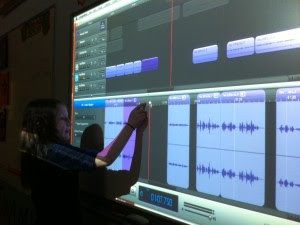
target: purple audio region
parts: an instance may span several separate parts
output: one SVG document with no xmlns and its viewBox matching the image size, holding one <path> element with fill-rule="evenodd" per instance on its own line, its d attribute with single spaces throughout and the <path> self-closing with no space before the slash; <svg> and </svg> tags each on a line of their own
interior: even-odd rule
<svg viewBox="0 0 300 225">
<path fill-rule="evenodd" d="M 111 78 L 115 77 L 131 75 L 143 73 L 145 72 L 156 71 L 158 70 L 159 62 L 159 58 L 157 57 L 152 57 L 154 58 L 149 58 L 132 62 L 122 63 L 117 65 L 113 65 L 108 67 L 106 67 L 106 78 Z"/>
<path fill-rule="evenodd" d="M 128 119 L 129 115 L 133 108 L 139 104 L 139 98 L 128 98 L 126 99 L 114 99 L 106 100 L 105 105 L 105 116 L 104 139 L 104 145 L 106 146 L 112 142 L 117 136 L 124 126 Z M 131 165 L 132 155 L 133 157 L 134 146 L 136 134 L 134 131 L 119 157 L 115 161 L 109 168 L 113 170 L 129 170 Z"/>
<path fill-rule="evenodd" d="M 168 101 L 168 138 L 167 161 L 167 183 L 175 186 L 184 188 L 188 188 L 189 184 L 189 141 L 190 119 L 190 95 L 176 95 L 174 96 L 169 96 Z"/>
<path fill-rule="evenodd" d="M 264 204 L 265 186 L 265 92 L 261 90 L 252 90 L 250 91 L 241 91 L 218 93 L 204 93 L 197 96 L 197 130 L 196 179 L 196 187 L 198 191 L 230 199 L 260 206 Z"/>
<path fill-rule="evenodd" d="M 158 57 L 153 57 L 155 58 L 151 58 L 142 60 L 142 66 L 141 70 L 142 72 L 146 72 L 158 70 Z"/>
<path fill-rule="evenodd" d="M 258 54 L 285 50 L 299 48 L 300 46 L 300 28 L 296 28 L 294 29 L 288 30 L 257 36 L 255 39 L 255 52 Z"/>
<path fill-rule="evenodd" d="M 210 45 L 212 46 L 207 46 L 199 48 L 193 50 L 192 58 L 193 64 L 197 64 L 202 63 L 216 61 L 218 58 L 218 45 Z"/>
<path fill-rule="evenodd" d="M 124 100 L 122 99 L 113 99 L 109 100 L 105 100 L 105 115 L 104 136 L 104 145 L 105 147 L 111 143 L 119 133 L 123 127 L 123 122 L 124 124 L 123 117 L 123 110 Z M 121 154 L 110 167 L 112 169 L 116 169 L 114 170 L 120 169 L 122 168 L 121 161 Z"/>
<path fill-rule="evenodd" d="M 234 58 L 238 57 L 247 56 L 254 54 L 254 38 L 252 37 L 248 38 L 232 41 L 227 43 L 227 58 Z"/>
<path fill-rule="evenodd" d="M 278 89 L 276 95 L 276 172 L 276 205 L 277 209 L 283 211 L 300 215 L 300 207 L 299 203 L 300 199 L 300 152 L 299 148 L 300 144 L 300 119 L 299 115 L 300 109 L 300 88 L 286 88 L 282 89 Z"/>
<path fill-rule="evenodd" d="M 122 157 L 123 155 L 122 162 L 122 168 L 126 170 L 130 170 L 131 163 L 135 145 L 136 133 L 135 131 L 134 131 L 125 147 L 124 148 L 122 152 Z M 140 104 L 139 99 L 137 98 L 127 98 L 125 99 L 124 100 L 124 104 L 123 121 L 127 122 L 130 114 L 133 109 L 138 105 Z"/>
</svg>

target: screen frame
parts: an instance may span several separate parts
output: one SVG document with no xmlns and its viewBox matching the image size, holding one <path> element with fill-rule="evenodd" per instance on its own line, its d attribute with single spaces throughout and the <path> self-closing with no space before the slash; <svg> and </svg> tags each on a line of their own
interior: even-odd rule
<svg viewBox="0 0 300 225">
<path fill-rule="evenodd" d="M 70 68 L 71 68 L 70 72 L 71 76 L 71 91 L 70 95 L 71 121 L 74 122 L 74 75 L 75 61 L 74 34 L 74 18 L 79 15 L 95 7 L 110 1 L 111 0 L 99 0 L 83 8 L 76 12 L 71 15 L 71 30 L 72 30 L 70 39 L 71 47 L 70 53 L 71 57 L 71 64 Z M 155 217 L 159 217 L 175 222 L 182 223 L 183 221 L 175 219 L 170 218 L 167 216 L 154 213 L 149 210 L 134 206 L 132 203 L 121 198 L 117 198 L 114 202 L 127 207 L 128 206 L 135 210 L 143 212 Z M 264 86 L 269 85 L 277 87 L 282 87 L 282 83 L 284 87 L 289 87 L 300 86 L 300 81 L 290 82 L 275 81 L 274 83 L 268 83 L 266 80 L 266 83 L 260 83 L 258 84 L 254 83 L 249 85 L 242 85 L 247 86 L 247 90 L 255 89 L 259 89 L 259 85 Z M 213 89 L 219 90 L 233 88 L 229 90 L 241 90 L 239 81 L 237 80 L 233 86 L 229 86 L 221 82 L 220 86 L 217 85 L 217 82 L 210 84 L 212 88 L 207 87 L 195 90 L 195 92 L 200 93 L 199 90 L 202 92 L 206 92 L 209 90 L 210 93 Z M 113 95 L 103 96 L 106 99 L 110 99 L 118 97 L 119 98 L 120 96 Z M 72 122 L 71 133 L 71 140 L 72 142 L 73 130 L 73 124 Z M 158 93 L 161 94 L 168 95 L 168 91 Z M 179 91 L 186 92 L 185 88 L 181 90 L 175 90 L 175 92 Z M 242 83 L 246 82 L 243 79 Z M 174 90 L 169 92 L 174 93 Z M 272 215 L 272 213 L 270 214 L 265 213 L 268 215 Z M 263 211 L 258 213 L 264 213 Z M 84 97 L 80 100 L 85 99 Z M 287 219 L 289 221 L 293 221 L 288 219 Z M 188 224 L 190 223 L 185 223 Z"/>
</svg>

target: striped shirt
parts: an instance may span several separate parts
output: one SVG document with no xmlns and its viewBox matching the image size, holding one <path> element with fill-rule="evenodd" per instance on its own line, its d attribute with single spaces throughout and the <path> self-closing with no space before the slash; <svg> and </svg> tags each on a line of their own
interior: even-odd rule
<svg viewBox="0 0 300 225">
<path fill-rule="evenodd" d="M 97 155 L 97 151 L 92 149 L 82 149 L 71 145 L 65 144 L 58 144 L 52 143 L 47 145 L 47 151 L 43 159 L 52 164 L 65 170 L 72 171 L 89 171 L 95 169 L 95 159 Z"/>
</svg>

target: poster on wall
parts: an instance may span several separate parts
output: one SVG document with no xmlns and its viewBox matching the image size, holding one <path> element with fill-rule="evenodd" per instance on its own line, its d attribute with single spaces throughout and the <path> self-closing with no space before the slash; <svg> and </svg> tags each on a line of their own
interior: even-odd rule
<svg viewBox="0 0 300 225">
<path fill-rule="evenodd" d="M 0 72 L 0 106 L 7 106 L 9 103 L 9 73 L 7 72 Z"/>
<path fill-rule="evenodd" d="M 41 14 L 36 16 L 23 24 L 21 28 L 21 32 L 22 40 L 25 41 L 29 38 L 30 38 L 42 32 L 43 35 L 47 35 L 48 32 L 50 28 L 50 10 L 47 10 L 47 11 Z"/>
<path fill-rule="evenodd" d="M 1 108 L 0 106 L 0 142 L 2 142 L 6 141 L 6 110 L 5 108 Z"/>
</svg>

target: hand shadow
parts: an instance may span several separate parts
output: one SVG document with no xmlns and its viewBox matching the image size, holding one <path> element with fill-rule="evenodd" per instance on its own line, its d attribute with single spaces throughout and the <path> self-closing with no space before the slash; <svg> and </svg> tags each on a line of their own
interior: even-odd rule
<svg viewBox="0 0 300 225">
<path fill-rule="evenodd" d="M 108 199 L 114 199 L 117 197 L 128 194 L 132 185 L 136 183 L 137 179 L 136 172 L 139 173 L 139 167 L 137 172 L 135 168 L 130 168 L 130 171 L 124 170 L 119 170 L 117 171 L 111 170 L 106 167 L 102 167 L 100 168 L 96 168 L 96 170 L 91 172 L 84 172 L 80 174 L 79 179 L 80 188 L 88 193 L 95 194 L 96 196 Z M 85 129 L 81 137 L 80 147 L 84 149 L 93 149 L 99 152 L 103 151 L 104 145 L 104 141 L 102 128 L 97 124 L 92 124 Z"/>
</svg>

